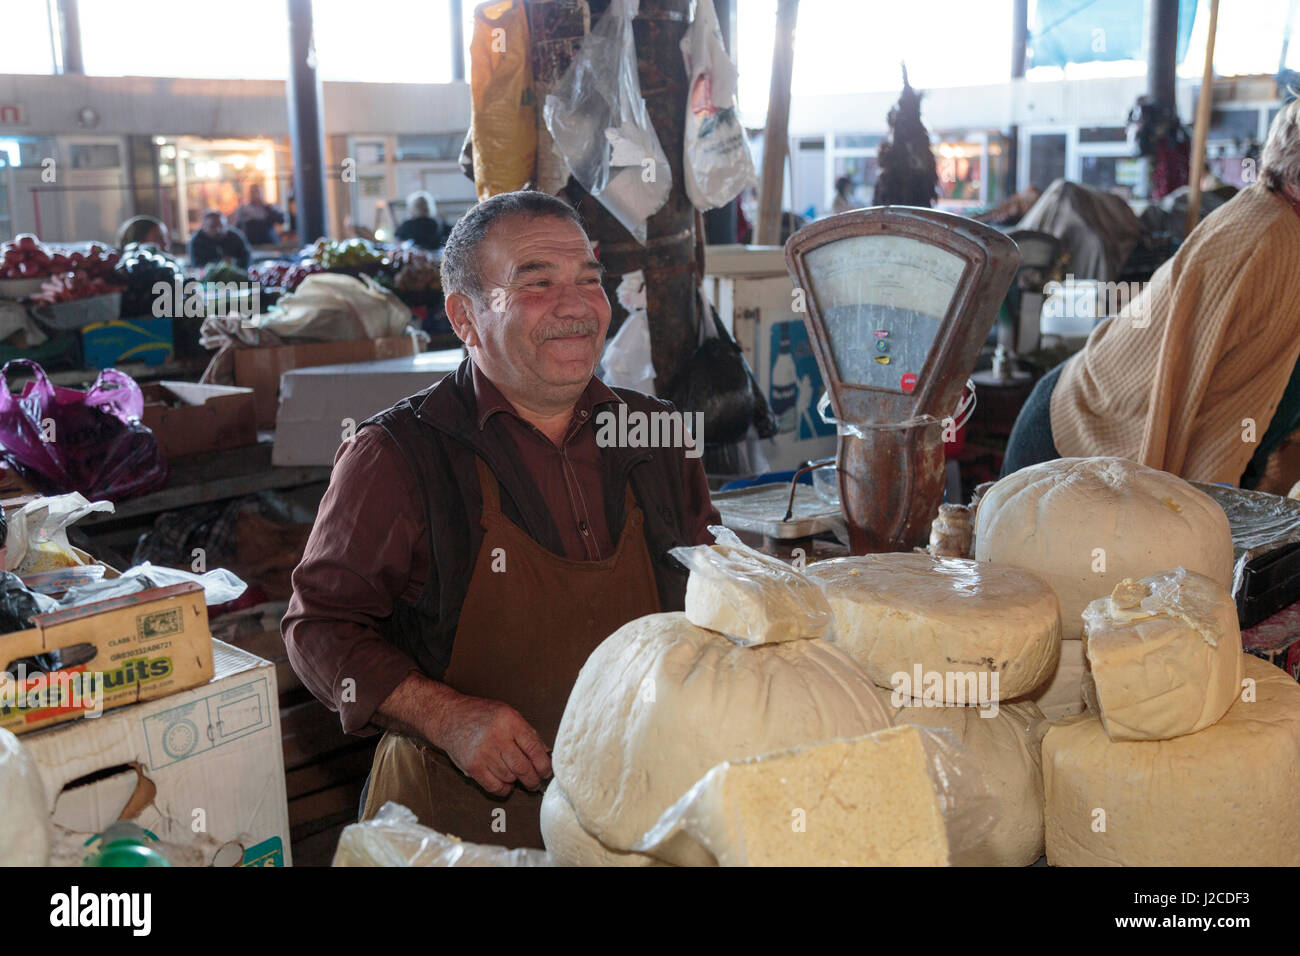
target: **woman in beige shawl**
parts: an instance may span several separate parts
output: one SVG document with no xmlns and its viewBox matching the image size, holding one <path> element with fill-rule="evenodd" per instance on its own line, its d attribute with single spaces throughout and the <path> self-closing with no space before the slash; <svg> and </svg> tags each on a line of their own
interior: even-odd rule
<svg viewBox="0 0 1300 956">
<path fill-rule="evenodd" d="M 1237 484 L 1266 436 L 1275 444 L 1300 425 L 1300 379 L 1289 389 L 1300 353 L 1300 103 L 1297 99 L 1281 110 L 1273 123 L 1261 158 L 1260 179 L 1200 223 L 1173 257 L 1159 268 L 1146 288 L 1117 315 L 1098 323 L 1083 350 L 1043 378 L 1028 399 L 1010 438 L 1003 473 L 1055 457 L 1121 456 L 1194 480 Z M 1287 419 L 1270 431 L 1275 414 Z"/>
</svg>

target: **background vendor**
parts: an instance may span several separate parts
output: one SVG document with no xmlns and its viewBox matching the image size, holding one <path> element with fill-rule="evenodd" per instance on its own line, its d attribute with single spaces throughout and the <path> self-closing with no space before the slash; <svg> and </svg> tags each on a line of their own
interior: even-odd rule
<svg viewBox="0 0 1300 956">
<path fill-rule="evenodd" d="M 1261 158 L 1260 179 L 1201 222 L 1174 257 L 1157 270 L 1148 286 L 1117 316 L 1106 319 L 1093 330 L 1084 349 L 1039 381 L 1021 412 L 1010 439 L 1002 473 L 1056 457 L 1121 456 L 1194 480 L 1238 484 L 1248 468 L 1257 473 L 1265 456 L 1300 425 L 1300 382 L 1295 371 L 1300 350 L 1300 101 L 1293 101 L 1276 116 Z"/>
<path fill-rule="evenodd" d="M 707 526 L 718 521 L 700 461 L 678 448 L 598 447 L 594 420 L 599 412 L 625 402 L 630 413 L 665 412 L 668 403 L 626 389 L 612 390 L 592 375 L 612 317 L 598 263 L 575 211 L 545 193 L 523 191 L 496 195 L 475 205 L 453 228 L 441 264 L 448 316 L 470 355 L 452 376 L 370 419 L 340 450 L 302 562 L 293 574 L 294 593 L 282 628 L 292 665 L 312 692 L 341 716 L 344 731 L 358 732 L 370 724 L 385 728 L 368 783 L 364 819 L 391 799 L 414 810 L 420 822 L 470 841 L 541 848 L 538 789 L 550 773 L 549 751 L 575 677 L 591 651 L 621 624 L 649 613 L 683 607 L 686 573 L 667 553 L 677 545 L 712 542 Z"/>
</svg>

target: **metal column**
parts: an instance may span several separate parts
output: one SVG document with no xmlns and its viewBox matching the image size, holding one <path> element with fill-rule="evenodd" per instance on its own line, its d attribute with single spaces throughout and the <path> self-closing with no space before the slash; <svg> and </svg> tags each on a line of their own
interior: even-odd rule
<svg viewBox="0 0 1300 956">
<path fill-rule="evenodd" d="M 1156 102 L 1176 112 L 1176 57 L 1179 11 L 1179 0 L 1150 0 L 1148 47 L 1147 95 Z"/>
<path fill-rule="evenodd" d="M 294 167 L 294 194 L 296 210 L 296 227 L 300 243 L 306 244 L 327 235 L 324 176 L 323 105 L 320 83 L 316 68 L 313 41 L 312 0 L 287 0 L 289 20 L 290 66 L 287 85 L 288 116 Z"/>
</svg>

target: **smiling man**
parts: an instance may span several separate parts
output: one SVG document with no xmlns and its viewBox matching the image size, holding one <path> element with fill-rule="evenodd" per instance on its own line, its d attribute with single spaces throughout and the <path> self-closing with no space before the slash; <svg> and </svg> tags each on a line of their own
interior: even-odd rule
<svg viewBox="0 0 1300 956">
<path fill-rule="evenodd" d="M 470 355 L 452 376 L 370 419 L 340 451 L 301 564 L 282 631 L 294 668 L 316 696 L 340 714 L 345 731 L 384 728 L 362 805 L 365 820 L 391 799 L 408 807 L 427 825 L 470 841 L 540 848 L 539 789 L 551 772 L 549 749 L 577 673 L 594 647 L 625 622 L 646 614 L 683 608 L 686 573 L 667 553 L 677 545 L 711 542 L 707 526 L 718 521 L 700 461 L 679 448 L 601 447 L 593 423 L 599 411 L 623 404 L 644 416 L 672 410 L 667 403 L 632 391 L 609 388 L 593 375 L 611 318 L 600 267 L 575 211 L 545 193 L 523 191 L 494 196 L 473 207 L 452 229 L 441 264 L 447 314 Z"/>
</svg>

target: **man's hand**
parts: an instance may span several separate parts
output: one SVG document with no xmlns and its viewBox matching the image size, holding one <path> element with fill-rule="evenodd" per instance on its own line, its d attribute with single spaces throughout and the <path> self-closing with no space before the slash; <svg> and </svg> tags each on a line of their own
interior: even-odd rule
<svg viewBox="0 0 1300 956">
<path fill-rule="evenodd" d="M 501 701 L 460 694 L 448 686 L 412 671 L 381 705 L 372 720 L 380 726 L 423 739 L 447 753 L 457 767 L 490 793 L 500 796 L 508 794 L 516 780 L 533 791 L 540 787 L 542 780 L 551 776 L 552 770 L 546 744 L 518 711 Z"/>
<path fill-rule="evenodd" d="M 552 768 L 546 745 L 531 725 L 513 708 L 501 701 L 477 697 L 461 696 L 446 705 L 440 717 L 436 743 L 445 751 L 459 769 L 490 793 L 499 796 L 508 795 L 517 780 L 530 790 L 539 790 L 543 779 L 551 777 Z"/>
</svg>

